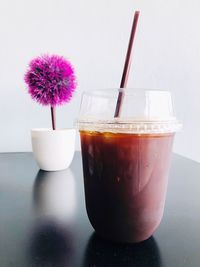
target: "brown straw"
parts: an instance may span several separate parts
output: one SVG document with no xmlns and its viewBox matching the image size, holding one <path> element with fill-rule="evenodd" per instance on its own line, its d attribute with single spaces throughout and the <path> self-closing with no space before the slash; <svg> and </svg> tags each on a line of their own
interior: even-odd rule
<svg viewBox="0 0 200 267">
<path fill-rule="evenodd" d="M 123 72 L 120 85 L 120 88 L 125 88 L 127 84 L 129 73 L 130 68 L 131 64 L 132 56 L 132 50 L 135 34 L 138 20 L 140 12 L 139 11 L 135 11 L 132 27 L 130 36 L 128 48 L 125 61 Z M 118 97 L 115 112 L 114 117 L 119 117 L 121 112 L 122 102 L 123 102 L 124 94 L 121 90 L 118 95 Z"/>
</svg>

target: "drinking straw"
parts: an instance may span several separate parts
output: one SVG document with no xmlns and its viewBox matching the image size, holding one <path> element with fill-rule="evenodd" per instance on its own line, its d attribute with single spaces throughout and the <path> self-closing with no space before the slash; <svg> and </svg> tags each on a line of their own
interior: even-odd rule
<svg viewBox="0 0 200 267">
<path fill-rule="evenodd" d="M 126 88 L 127 83 L 131 64 L 132 56 L 132 49 L 135 35 L 137 26 L 137 24 L 140 12 L 139 11 L 135 11 L 132 27 L 129 42 L 126 57 L 125 61 L 124 66 L 123 72 L 120 85 L 120 88 Z M 115 118 L 120 116 L 123 100 L 124 96 L 124 92 L 120 91 L 119 92 L 116 107 L 114 116 Z"/>
</svg>

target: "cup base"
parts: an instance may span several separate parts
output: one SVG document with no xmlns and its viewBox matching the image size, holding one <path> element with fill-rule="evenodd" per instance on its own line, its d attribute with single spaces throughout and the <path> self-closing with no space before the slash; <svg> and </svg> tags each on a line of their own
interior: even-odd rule
<svg viewBox="0 0 200 267">
<path fill-rule="evenodd" d="M 112 237 L 106 236 L 96 231 L 95 232 L 97 235 L 98 236 L 102 239 L 110 242 L 122 244 L 134 244 L 143 242 L 149 239 L 152 235 L 152 234 L 139 238 L 134 238 L 128 237 L 130 238 L 124 238 Z"/>
</svg>

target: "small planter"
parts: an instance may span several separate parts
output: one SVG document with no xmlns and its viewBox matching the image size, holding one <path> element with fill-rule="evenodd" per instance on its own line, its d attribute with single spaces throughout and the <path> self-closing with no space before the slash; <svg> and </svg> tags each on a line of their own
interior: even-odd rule
<svg viewBox="0 0 200 267">
<path fill-rule="evenodd" d="M 32 145 L 33 153 L 37 163 L 42 170 L 49 171 L 55 171 L 62 170 L 68 168 L 72 161 L 74 155 L 75 149 L 75 141 L 76 129 L 60 129 L 56 130 L 41 128 L 36 129 L 32 129 L 31 132 Z"/>
</svg>

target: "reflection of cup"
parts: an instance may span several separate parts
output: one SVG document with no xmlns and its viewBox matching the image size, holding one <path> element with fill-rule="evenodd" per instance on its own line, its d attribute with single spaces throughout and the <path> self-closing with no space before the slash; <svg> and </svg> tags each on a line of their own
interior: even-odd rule
<svg viewBox="0 0 200 267">
<path fill-rule="evenodd" d="M 29 239 L 30 244 L 29 247 L 29 251 L 31 266 L 56 266 L 60 267 L 65 266 L 74 266 L 73 262 L 74 246 L 72 237 L 70 232 L 63 226 L 52 221 L 46 221 L 44 222 L 37 222 L 32 231 L 31 235 Z"/>
<path fill-rule="evenodd" d="M 50 172 L 40 170 L 37 175 L 34 186 L 34 205 L 38 215 L 46 215 L 51 216 L 55 218 L 62 219 L 67 222 L 72 220 L 74 216 L 74 213 L 76 209 L 76 191 L 75 193 L 76 188 L 74 176 L 70 168 L 62 171 Z"/>
<path fill-rule="evenodd" d="M 105 241 L 101 239 L 95 234 L 93 234 L 90 239 L 87 246 L 84 257 L 84 262 L 83 267 L 96 266 L 101 266 L 105 267 L 116 266 L 128 266 L 147 267 L 151 266 L 162 267 L 162 263 L 160 254 L 159 249 L 155 240 L 153 237 L 145 241 L 138 244 L 117 244 Z"/>
<path fill-rule="evenodd" d="M 150 237 L 158 226 L 162 218 L 167 187 L 169 165 L 170 165 L 171 152 L 174 134 L 180 126 L 174 117 L 171 96 L 168 91 L 126 89 L 122 91 L 124 95 L 121 118 L 113 119 L 117 96 L 117 90 L 99 91 L 84 94 L 82 102 L 79 123 L 81 141 L 83 165 L 86 203 L 87 212 L 91 223 L 98 234 L 105 238 L 121 242 L 139 242 Z"/>
</svg>

